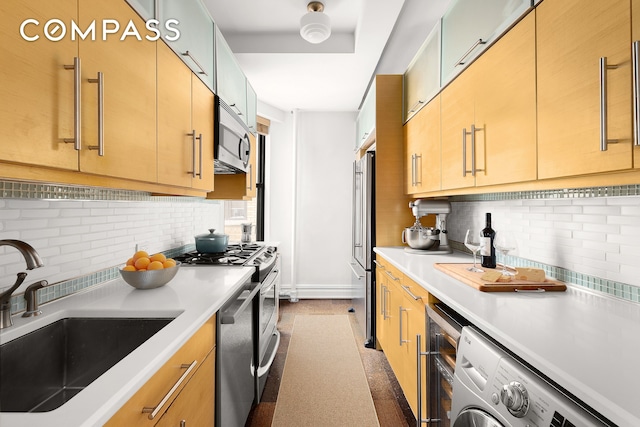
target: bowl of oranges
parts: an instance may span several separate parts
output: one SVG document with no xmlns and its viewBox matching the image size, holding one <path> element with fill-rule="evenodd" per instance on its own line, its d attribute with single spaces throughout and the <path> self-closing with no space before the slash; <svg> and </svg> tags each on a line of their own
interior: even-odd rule
<svg viewBox="0 0 640 427">
<path fill-rule="evenodd" d="M 170 258 L 161 253 L 150 255 L 145 251 L 137 251 L 132 257 L 128 259 L 125 266 L 119 270 L 124 281 L 133 287 L 139 289 L 151 289 L 163 286 L 173 279 L 177 273 L 180 263 Z"/>
</svg>

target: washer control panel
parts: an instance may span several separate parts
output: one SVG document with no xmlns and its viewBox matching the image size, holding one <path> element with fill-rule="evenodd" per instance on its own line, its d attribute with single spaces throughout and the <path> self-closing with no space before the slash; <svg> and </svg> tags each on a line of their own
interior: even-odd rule
<svg viewBox="0 0 640 427">
<path fill-rule="evenodd" d="M 452 406 L 453 417 L 466 408 L 476 407 L 485 411 L 506 426 L 519 427 L 545 427 L 604 426 L 601 422 L 557 390 L 531 370 L 473 328 L 463 328 L 456 359 L 457 363 L 455 371 Z"/>
</svg>

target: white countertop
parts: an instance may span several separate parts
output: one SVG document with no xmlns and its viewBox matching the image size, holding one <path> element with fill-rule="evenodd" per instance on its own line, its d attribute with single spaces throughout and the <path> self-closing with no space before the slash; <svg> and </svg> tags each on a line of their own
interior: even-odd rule
<svg viewBox="0 0 640 427">
<path fill-rule="evenodd" d="M 640 426 L 640 370 L 637 365 L 640 360 L 640 305 L 586 290 L 570 285 L 566 292 L 525 293 L 481 292 L 433 268 L 433 263 L 471 262 L 472 256 L 459 253 L 444 255 L 409 254 L 399 247 L 377 247 L 375 251 L 428 291 L 480 329 L 594 409 L 621 427 Z"/>
<path fill-rule="evenodd" d="M 18 315 L 13 317 L 14 326 L 0 332 L 0 344 L 63 318 L 72 317 L 177 317 L 170 323 L 61 407 L 50 412 L 40 413 L 0 413 L 0 426 L 22 427 L 81 426 L 101 426 L 219 309 L 249 279 L 254 270 L 250 267 L 223 267 L 183 266 L 174 279 L 163 287 L 149 290 L 138 290 L 131 287 L 120 278 L 41 306 L 43 314 L 35 318 L 23 318 Z"/>
</svg>

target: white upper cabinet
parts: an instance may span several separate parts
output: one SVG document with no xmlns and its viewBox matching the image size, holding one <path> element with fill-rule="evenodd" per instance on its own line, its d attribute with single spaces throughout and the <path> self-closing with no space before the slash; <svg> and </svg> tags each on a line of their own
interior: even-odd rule
<svg viewBox="0 0 640 427">
<path fill-rule="evenodd" d="M 248 80 L 246 80 L 247 92 L 247 125 L 252 133 L 256 135 L 257 129 L 257 96 L 255 91 L 251 85 Z"/>
<path fill-rule="evenodd" d="M 465 68 L 472 61 L 478 56 L 520 17 L 531 7 L 532 0 L 455 0 L 442 18 L 442 28 L 441 85 L 444 86 Z"/>
<path fill-rule="evenodd" d="M 156 0 L 126 0 L 129 5 L 145 20 L 156 18 L 156 13 L 155 6 Z"/>
<path fill-rule="evenodd" d="M 369 138 L 375 130 L 376 116 L 376 86 L 374 81 L 367 94 L 357 117 L 356 124 L 356 133 L 355 150 L 359 150 L 362 146 Z"/>
<path fill-rule="evenodd" d="M 441 29 L 440 20 L 438 22 L 421 47 L 406 71 L 403 78 L 404 106 L 403 110 L 405 123 L 415 114 L 439 92 L 440 88 L 440 61 Z"/>
<path fill-rule="evenodd" d="M 211 90 L 215 92 L 214 43 L 214 23 L 207 10 L 200 0 L 158 0 L 158 18 L 160 22 L 159 26 L 164 39 L 168 44 L 183 60 L 192 70 Z M 165 25 L 169 19 L 176 19 L 179 23 L 170 25 L 171 28 L 180 30 L 177 38 L 174 30 L 168 30 Z M 146 3 L 142 0 L 134 0 L 138 3 Z"/>
<path fill-rule="evenodd" d="M 216 60 L 217 82 L 217 95 L 238 114 L 244 123 L 248 126 L 247 121 L 247 85 L 246 78 L 241 69 L 233 53 L 218 28 L 216 26 Z"/>
</svg>

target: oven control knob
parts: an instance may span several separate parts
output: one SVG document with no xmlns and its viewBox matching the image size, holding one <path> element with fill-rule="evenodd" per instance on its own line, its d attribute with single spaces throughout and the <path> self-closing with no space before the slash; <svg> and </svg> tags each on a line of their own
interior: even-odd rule
<svg viewBox="0 0 640 427">
<path fill-rule="evenodd" d="M 526 388 L 519 382 L 514 381 L 507 385 L 504 385 L 501 391 L 500 398 L 502 402 L 513 416 L 520 418 L 524 417 L 527 413 L 529 409 L 529 397 Z"/>
</svg>

